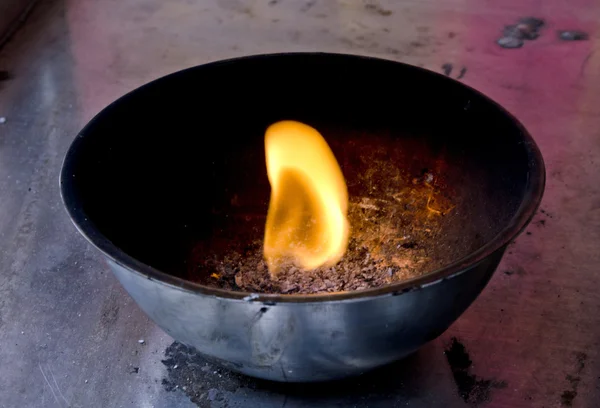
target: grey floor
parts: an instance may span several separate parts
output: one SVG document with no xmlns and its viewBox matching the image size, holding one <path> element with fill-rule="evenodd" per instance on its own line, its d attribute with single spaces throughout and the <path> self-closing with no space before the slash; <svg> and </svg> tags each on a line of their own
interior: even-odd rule
<svg viewBox="0 0 600 408">
<path fill-rule="evenodd" d="M 17 35 L 0 51 L 0 68 L 11 75 L 0 84 L 0 143 L 0 407 L 349 407 L 457 407 L 478 405 L 493 407 L 595 407 L 600 405 L 600 101 L 599 2 L 581 1 L 381 0 L 174 0 L 166 2 L 159 0 L 42 0 Z M 523 121 L 539 143 L 547 163 L 548 183 L 541 213 L 511 248 L 489 286 L 471 308 L 442 336 L 408 359 L 356 381 L 300 388 L 247 380 L 215 368 L 177 346 L 170 347 L 167 363 L 161 362 L 173 341 L 148 320 L 116 282 L 97 253 L 75 231 L 62 208 L 58 190 L 58 175 L 63 155 L 77 132 L 94 114 L 120 95 L 163 74 L 212 60 L 254 53 L 303 50 L 335 51 L 381 56 L 441 71 L 444 64 L 453 66 L 450 73 L 499 101 Z M 501 49 L 494 42 L 504 26 L 530 14 L 547 20 L 541 37 L 516 50 Z M 473 363 L 458 377 L 443 353 L 456 337 Z M 191 372 L 194 394 L 179 384 L 173 361 L 188 362 L 194 360 L 204 369 Z M 589 41 L 563 42 L 555 35 L 558 29 L 581 29 L 590 33 Z"/>
</svg>

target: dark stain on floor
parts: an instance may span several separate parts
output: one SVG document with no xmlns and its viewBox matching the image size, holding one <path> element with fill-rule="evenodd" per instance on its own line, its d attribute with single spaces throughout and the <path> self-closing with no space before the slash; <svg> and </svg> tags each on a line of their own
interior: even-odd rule
<svg viewBox="0 0 600 408">
<path fill-rule="evenodd" d="M 0 70 L 0 89 L 2 88 L 3 82 L 11 80 L 13 78 L 10 72 L 5 70 Z"/>
<path fill-rule="evenodd" d="M 589 39 L 589 35 L 586 32 L 578 30 L 567 30 L 563 31 L 559 31 L 558 34 L 559 39 L 565 41 L 584 41 Z"/>
<path fill-rule="evenodd" d="M 305 13 L 309 11 L 316 3 L 316 0 L 309 0 L 302 6 L 301 11 Z"/>
<path fill-rule="evenodd" d="M 368 3 L 365 5 L 365 9 L 376 13 L 383 16 L 389 16 L 393 14 L 393 12 L 384 8 L 378 4 L 374 2 L 370 2 L 372 3 Z"/>
<path fill-rule="evenodd" d="M 492 389 L 499 389 L 506 388 L 507 384 L 505 381 L 498 381 L 494 379 L 486 379 L 480 378 L 471 373 L 472 362 L 468 353 L 464 345 L 456 338 L 452 338 L 451 343 L 445 351 L 445 354 L 451 370 L 460 396 L 465 402 L 476 406 L 491 401 Z"/>
<path fill-rule="evenodd" d="M 108 329 L 109 328 L 116 323 L 119 313 L 118 295 L 114 293 L 110 293 L 112 294 L 107 298 L 102 307 L 101 312 L 100 322 L 104 328 Z"/>
<path fill-rule="evenodd" d="M 12 75 L 8 71 L 4 70 L 0 70 L 0 81 L 4 81 L 12 79 Z"/>
<path fill-rule="evenodd" d="M 444 63 L 441 68 L 446 76 L 450 76 L 452 72 L 453 68 L 453 65 L 449 63 Z"/>
<path fill-rule="evenodd" d="M 504 273 L 506 275 L 510 276 L 512 275 L 523 276 L 527 274 L 525 270 L 525 269 L 520 266 L 514 266 L 513 268 L 505 270 Z"/>
<path fill-rule="evenodd" d="M 235 368 L 230 364 L 225 368 L 217 361 L 200 354 L 193 348 L 174 341 L 165 351 L 165 357 L 162 362 L 166 368 L 166 373 L 162 380 L 162 384 L 165 390 L 171 392 L 183 392 L 193 403 L 202 408 L 221 408 L 229 406 L 255 406 L 257 400 L 262 400 L 267 404 L 276 401 L 290 405 L 307 406 L 349 406 L 357 408 L 370 408 L 374 406 L 373 401 L 401 401 L 408 402 L 413 399 L 434 398 L 430 395 L 428 386 L 423 383 L 428 376 L 427 367 L 431 366 L 434 354 L 429 346 L 397 362 L 357 377 L 342 380 L 318 383 L 281 383 L 251 378 L 229 370 Z"/>
<path fill-rule="evenodd" d="M 587 354 L 582 352 L 574 352 L 575 362 L 575 368 L 572 373 L 566 375 L 565 379 L 566 379 L 570 386 L 569 389 L 564 390 L 561 396 L 561 406 L 566 407 L 572 407 L 574 401 L 578 394 L 578 388 L 581 380 L 581 376 L 580 376 L 584 369 L 587 358 Z"/>
<path fill-rule="evenodd" d="M 244 381 L 245 377 L 226 370 L 208 361 L 205 357 L 198 353 L 192 348 L 178 342 L 174 342 L 165 350 L 165 359 L 161 362 L 167 367 L 168 376 L 161 381 L 166 391 L 183 391 L 193 403 L 202 408 L 209 408 L 213 401 L 222 401 L 224 397 L 223 391 L 236 391 Z"/>
<path fill-rule="evenodd" d="M 446 63 L 441 66 L 441 68 L 443 72 L 446 76 L 451 76 L 454 67 L 452 63 Z M 467 72 L 467 67 L 463 66 L 456 77 L 456 79 L 463 79 Z"/>
<path fill-rule="evenodd" d="M 525 41 L 529 41 L 537 39 L 540 35 L 541 30 L 545 25 L 545 21 L 539 18 L 531 17 L 525 17 L 520 19 L 516 24 L 505 26 L 502 37 L 497 40 L 498 45 L 504 48 L 518 48 L 522 47 Z"/>
</svg>

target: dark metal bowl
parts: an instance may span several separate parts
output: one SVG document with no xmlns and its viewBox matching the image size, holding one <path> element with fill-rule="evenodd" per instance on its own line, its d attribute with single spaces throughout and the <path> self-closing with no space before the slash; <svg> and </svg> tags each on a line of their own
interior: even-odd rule
<svg viewBox="0 0 600 408">
<path fill-rule="evenodd" d="M 446 330 L 470 305 L 488 282 L 507 246 L 530 222 L 542 197 L 545 179 L 543 160 L 532 138 L 518 121 L 497 104 L 476 91 L 456 81 L 427 70 L 385 60 L 337 54 L 297 53 L 246 57 L 199 66 L 158 79 L 122 97 L 98 114 L 78 135 L 67 154 L 61 176 L 61 190 L 65 206 L 78 230 L 105 255 L 115 275 L 144 311 L 167 333 L 233 370 L 257 377 L 280 381 L 321 381 L 359 374 L 408 355 Z M 320 129 L 341 162 L 358 162 L 366 148 L 380 147 L 378 154 L 413 173 L 426 166 L 442 173 L 454 194 L 456 206 L 432 252 L 451 258 L 441 268 L 414 279 L 382 287 L 346 293 L 307 295 L 257 295 L 211 288 L 186 279 L 186 264 L 192 243 L 200 239 L 210 242 L 218 221 L 232 214 L 232 196 L 253 212 L 266 214 L 269 190 L 264 164 L 263 137 L 266 126 L 280 119 L 296 119 Z M 352 175 L 365 170 L 360 163 L 343 168 L 351 195 L 364 193 L 368 187 L 354 184 Z"/>
</svg>

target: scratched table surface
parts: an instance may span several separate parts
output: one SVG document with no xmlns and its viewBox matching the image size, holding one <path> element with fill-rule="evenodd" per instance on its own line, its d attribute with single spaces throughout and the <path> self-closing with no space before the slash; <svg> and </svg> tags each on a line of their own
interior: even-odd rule
<svg viewBox="0 0 600 408">
<path fill-rule="evenodd" d="M 536 0 L 409 0 L 399 1 L 367 0 L 128 0 L 42 0 L 0 54 L 0 114 L 0 181 L 0 407 L 371 407 L 600 407 L 600 94 L 599 3 L 589 0 L 543 2 Z M 308 386 L 281 385 L 245 378 L 214 367 L 161 331 L 138 308 L 107 269 L 98 253 L 77 234 L 61 205 L 58 188 L 59 169 L 67 147 L 83 124 L 112 100 L 146 82 L 175 70 L 223 58 L 266 52 L 318 50 L 372 55 L 414 64 L 452 76 L 488 94 L 511 110 L 533 133 L 545 157 L 548 174 L 547 190 L 540 211 L 526 232 L 511 247 L 491 282 L 474 304 L 446 333 L 406 360 L 354 380 Z M 505 26 L 531 15 L 545 21 L 538 38 L 525 41 L 520 49 L 505 49 L 496 43 Z M 562 41 L 557 30 L 584 30 L 590 37 L 582 41 Z"/>
</svg>

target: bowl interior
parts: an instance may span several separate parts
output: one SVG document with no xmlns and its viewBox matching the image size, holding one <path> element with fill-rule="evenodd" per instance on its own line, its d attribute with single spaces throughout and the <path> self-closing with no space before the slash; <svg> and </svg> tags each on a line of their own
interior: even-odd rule
<svg viewBox="0 0 600 408">
<path fill-rule="evenodd" d="M 399 178 L 405 184 L 431 173 L 436 176 L 439 191 L 452 203 L 452 209 L 442 218 L 441 232 L 429 243 L 435 260 L 432 269 L 448 265 L 486 245 L 513 221 L 530 187 L 532 170 L 539 165 L 532 156 L 532 142 L 513 118 L 487 98 L 457 82 L 422 69 L 382 60 L 330 54 L 288 54 L 231 60 L 185 70 L 153 82 L 121 98 L 102 112 L 84 129 L 68 154 L 63 175 L 63 194 L 68 190 L 67 205 L 77 206 L 80 216 L 102 236 L 136 260 L 177 277 L 188 278 L 190 250 L 199 242 L 206 242 L 206 254 L 227 250 L 228 242 L 248 239 L 241 229 L 261 235 L 270 193 L 265 166 L 263 137 L 266 127 L 279 120 L 290 119 L 307 123 L 320 131 L 333 149 L 347 181 L 350 197 L 378 198 L 382 191 L 400 189 Z"/>
</svg>

